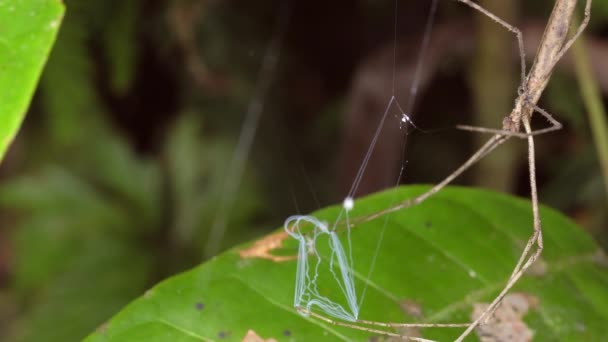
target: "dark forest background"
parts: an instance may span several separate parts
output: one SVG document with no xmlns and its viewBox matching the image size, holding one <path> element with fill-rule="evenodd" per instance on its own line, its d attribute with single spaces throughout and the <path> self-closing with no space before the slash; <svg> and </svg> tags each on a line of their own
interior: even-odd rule
<svg viewBox="0 0 608 342">
<path fill-rule="evenodd" d="M 351 184 L 380 117 L 391 95 L 394 17 L 397 21 L 396 98 L 406 104 L 431 1 L 400 1 L 396 13 L 394 1 L 351 0 L 313 1 L 66 0 L 67 14 L 24 126 L 0 169 L 0 341 L 67 341 L 82 338 L 143 291 L 162 279 L 199 264 L 215 252 L 262 235 L 280 226 L 285 217 L 341 201 Z M 450 173 L 488 137 L 455 130 L 457 123 L 498 128 L 512 106 L 520 79 L 515 36 L 463 4 L 442 0 L 420 78 L 421 84 L 411 116 L 420 129 L 400 129 L 398 117 L 391 113 L 358 195 L 394 186 L 404 158 L 407 162 L 401 183 L 435 183 Z M 581 95 L 581 78 L 576 69 L 576 60 L 570 53 L 558 66 L 540 104 L 565 125 L 561 131 L 537 137 L 539 184 L 542 202 L 566 213 L 606 247 L 608 243 L 607 187 L 586 106 Z M 455 182 L 528 197 L 526 143 L 513 139 Z M 530 66 L 553 2 L 547 1 L 480 1 L 483 5 L 522 29 L 527 59 Z M 594 0 L 591 23 L 584 36 L 584 47 L 604 101 L 608 92 L 608 0 Z M 242 180 L 230 178 L 230 167 L 248 108 L 255 103 L 264 105 Z M 209 246 L 209 231 L 225 208 L 227 228 L 219 243 Z M 269 51 L 278 57 L 276 65 L 259 72 L 272 40 L 279 42 Z M 234 203 L 226 208 L 226 187 L 240 181 Z M 259 92 L 265 81 L 270 82 L 267 92 Z M 537 114 L 537 126 L 546 124 Z"/>
</svg>

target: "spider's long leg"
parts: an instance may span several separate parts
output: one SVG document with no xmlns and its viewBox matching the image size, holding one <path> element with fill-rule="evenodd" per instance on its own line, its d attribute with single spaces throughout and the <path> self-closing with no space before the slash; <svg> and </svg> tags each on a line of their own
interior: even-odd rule
<svg viewBox="0 0 608 342">
<path fill-rule="evenodd" d="M 565 43 L 560 51 L 556 56 L 557 57 L 553 60 L 554 65 L 558 62 L 572 45 L 575 42 L 585 29 L 590 21 L 592 0 L 586 0 L 583 19 L 581 23 L 577 29 L 574 35 Z"/>
<path fill-rule="evenodd" d="M 517 282 L 527 269 L 540 257 L 543 248 L 542 237 L 542 231 L 538 211 L 538 202 L 536 186 L 536 179 L 534 139 L 534 135 L 541 134 L 561 128 L 561 124 L 554 119 L 542 109 L 538 108 L 540 113 L 553 123 L 551 127 L 536 131 L 532 131 L 530 126 L 529 117 L 523 117 L 522 121 L 525 128 L 525 133 L 521 133 L 508 131 L 494 130 L 484 128 L 464 126 L 461 129 L 485 133 L 494 133 L 498 136 L 506 138 L 512 136 L 528 139 L 529 173 L 530 177 L 531 197 L 534 220 L 534 230 L 520 256 L 518 261 L 511 274 L 504 288 L 500 293 L 484 311 L 459 337 L 455 342 L 461 342 L 467 336 L 480 324 L 487 321 L 498 307 L 506 295 Z M 531 249 L 536 243 L 538 247 L 531 256 Z"/>
<path fill-rule="evenodd" d="M 456 341 L 462 341 L 477 326 L 483 321 L 489 319 L 500 304 L 504 297 L 522 276 L 534 263 L 541 256 L 543 249 L 543 243 L 542 228 L 539 215 L 538 194 L 536 185 L 535 153 L 533 136 L 556 130 L 561 128 L 561 124 L 548 113 L 544 110 L 534 105 L 535 110 L 548 119 L 552 126 L 548 128 L 532 131 L 530 125 L 529 118 L 525 116 L 522 120 L 526 132 L 511 134 L 510 135 L 521 138 L 528 138 L 529 169 L 531 193 L 531 198 L 534 221 L 534 232 L 528 241 L 512 274 L 504 288 L 485 311 L 470 325 Z M 585 10 L 585 17 L 574 36 L 568 41 L 560 51 L 553 63 L 555 64 L 563 55 L 585 28 L 589 20 L 591 0 L 587 0 Z M 485 133 L 504 134 L 509 134 L 509 131 L 503 132 L 484 128 L 467 126 L 461 126 L 460 129 Z M 530 252 L 536 243 L 536 249 L 531 255 Z"/>
<path fill-rule="evenodd" d="M 507 130 L 494 129 L 482 127 L 465 125 L 457 125 L 456 128 L 462 130 L 481 133 L 491 134 L 495 134 L 525 139 L 531 136 L 535 136 L 540 135 L 561 129 L 563 127 L 561 123 L 555 119 L 554 119 L 552 115 L 547 112 L 543 109 L 535 105 L 534 110 L 544 116 L 548 120 L 551 125 L 550 127 L 534 130 L 529 133 L 525 132 L 515 132 Z"/>
<path fill-rule="evenodd" d="M 357 323 L 376 326 L 387 327 L 400 328 L 398 327 L 405 328 L 411 327 L 420 328 L 452 328 L 467 327 L 472 323 L 391 323 L 374 321 L 364 320 L 357 320 Z"/>
<path fill-rule="evenodd" d="M 357 325 L 358 324 L 337 321 L 304 309 L 300 308 L 298 309 L 304 311 L 311 316 L 318 319 L 323 321 L 332 325 L 340 326 L 349 328 L 383 335 L 401 339 L 401 340 L 421 342 L 437 342 L 437 341 L 421 338 L 422 337 L 407 336 L 392 332 L 371 328 L 366 327 Z"/>
<path fill-rule="evenodd" d="M 430 189 L 417 197 L 411 198 L 401 202 L 392 207 L 388 208 L 366 216 L 360 217 L 352 222 L 356 224 L 364 223 L 372 220 L 392 212 L 407 208 L 421 203 L 439 191 L 481 159 L 487 155 L 500 145 L 509 139 L 509 136 L 498 135 L 494 135 L 458 168 L 440 182 L 435 185 Z"/>
<path fill-rule="evenodd" d="M 494 312 L 504 297 L 516 283 L 519 279 L 540 256 L 543 249 L 543 245 L 542 230 L 539 212 L 538 195 L 536 184 L 536 177 L 535 154 L 534 140 L 532 134 L 528 138 L 529 171 L 534 228 L 534 232 L 530 238 L 514 271 L 506 285 L 501 292 L 493 301 L 490 305 L 462 334 L 455 342 L 460 342 L 471 333 L 471 331 Z M 525 117 L 522 120 L 526 133 L 532 133 L 530 125 L 529 118 Z M 535 243 L 537 244 L 537 248 L 533 254 L 524 262 L 526 257 Z"/>
<path fill-rule="evenodd" d="M 521 76 L 520 84 L 525 85 L 526 68 L 523 37 L 522 33 L 519 28 L 510 24 L 499 17 L 493 13 L 489 11 L 477 4 L 469 0 L 456 0 L 478 11 L 493 20 L 497 23 L 516 35 L 518 43 L 518 47 L 520 54 L 520 58 Z"/>
</svg>

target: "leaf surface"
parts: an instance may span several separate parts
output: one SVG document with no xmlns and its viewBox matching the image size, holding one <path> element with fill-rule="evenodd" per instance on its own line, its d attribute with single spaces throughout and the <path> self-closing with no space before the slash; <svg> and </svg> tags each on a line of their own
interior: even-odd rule
<svg viewBox="0 0 608 342">
<path fill-rule="evenodd" d="M 60 0 L 0 0 L 0 156 L 3 156 L 14 137 L 23 119 L 51 47 L 54 41 L 63 16 L 64 8 Z"/>
<path fill-rule="evenodd" d="M 529 201 L 480 190 L 452 187 L 442 191 L 422 204 L 355 226 L 352 231 L 352 249 L 357 290 L 360 296 L 367 284 L 359 318 L 387 322 L 463 322 L 469 320 L 473 303 L 488 302 L 504 285 L 532 229 L 532 219 Z M 313 318 L 300 316 L 293 308 L 293 293 L 297 261 L 290 258 L 268 258 L 267 252 L 273 256 L 294 256 L 297 252 L 297 242 L 279 231 L 263 242 L 239 246 L 194 269 L 164 281 L 148 291 L 88 337 L 87 341 L 128 341 L 135 340 L 160 341 L 169 338 L 173 341 L 241 341 L 250 328 L 263 338 L 274 338 L 279 341 L 368 341 L 374 334 L 335 326 Z M 608 275 L 605 255 L 582 229 L 556 211 L 543 207 L 541 213 L 545 235 L 545 247 L 542 260 L 532 274 L 524 276 L 516 291 L 538 298 L 538 305 L 524 316 L 524 321 L 534 332 L 534 341 L 592 341 L 605 339 L 605 323 L 608 319 Z M 411 186 L 379 193 L 357 201 L 351 217 L 372 213 L 422 192 L 427 187 Z M 333 278 L 321 276 L 318 280 L 319 292 L 338 301 L 343 297 Z M 424 329 L 421 333 L 423 337 L 443 341 L 453 340 L 460 330 Z M 332 222 L 340 211 L 340 207 L 330 207 L 313 214 L 318 218 Z M 377 242 L 386 221 L 386 228 L 373 273 L 368 277 Z M 328 255 L 327 243 L 316 246 L 319 253 Z M 242 257 L 243 251 L 247 251 L 267 258 Z M 264 250 L 261 245 L 274 241 L 274 249 Z M 345 235 L 343 229 L 340 234 L 343 244 Z"/>
</svg>

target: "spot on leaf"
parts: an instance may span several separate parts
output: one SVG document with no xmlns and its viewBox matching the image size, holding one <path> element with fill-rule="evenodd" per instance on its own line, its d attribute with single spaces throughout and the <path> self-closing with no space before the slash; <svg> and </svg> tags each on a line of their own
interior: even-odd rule
<svg viewBox="0 0 608 342">
<path fill-rule="evenodd" d="M 407 314 L 415 318 L 422 318 L 423 314 L 422 308 L 420 304 L 412 300 L 406 299 L 401 301 L 400 300 L 399 306 L 400 305 L 401 310 Z"/>
<path fill-rule="evenodd" d="M 593 260 L 596 264 L 604 267 L 608 267 L 608 256 L 602 249 L 598 249 L 596 253 L 595 254 L 594 253 Z"/>
<path fill-rule="evenodd" d="M 548 271 L 548 267 L 547 262 L 543 260 L 545 259 L 539 258 L 536 262 L 531 265 L 531 267 L 527 270 L 526 274 L 539 277 L 546 275 Z"/>
<path fill-rule="evenodd" d="M 276 342 L 278 341 L 273 338 L 271 338 L 265 339 L 261 337 L 254 331 L 250 329 L 244 337 L 243 336 L 242 342 Z"/>
<path fill-rule="evenodd" d="M 411 316 L 417 319 L 423 318 L 423 310 L 421 305 L 413 300 L 406 299 L 399 302 L 400 307 L 402 311 Z M 401 335 L 414 338 L 418 337 L 422 337 L 420 329 L 416 327 L 404 327 L 396 329 Z M 388 342 L 394 342 L 401 341 L 404 339 L 394 337 L 390 337 L 384 340 Z"/>
<path fill-rule="evenodd" d="M 281 231 L 267 236 L 257 241 L 250 247 L 239 251 L 239 254 L 242 259 L 256 258 L 267 259 L 276 262 L 284 262 L 297 259 L 297 256 L 276 256 L 271 253 L 272 250 L 282 247 L 283 242 L 288 236 L 287 232 Z"/>
<path fill-rule="evenodd" d="M 110 323 L 106 322 L 102 324 L 95 330 L 98 332 L 102 334 L 105 334 L 108 328 L 109 324 Z"/>
<path fill-rule="evenodd" d="M 532 308 L 538 306 L 539 302 L 538 298 L 525 293 L 513 293 L 506 296 L 488 323 L 475 328 L 481 342 L 512 341 L 531 341 L 534 333 L 526 324 L 523 320 L 523 316 Z M 481 316 L 490 303 L 475 303 L 471 318 L 474 320 Z"/>
</svg>

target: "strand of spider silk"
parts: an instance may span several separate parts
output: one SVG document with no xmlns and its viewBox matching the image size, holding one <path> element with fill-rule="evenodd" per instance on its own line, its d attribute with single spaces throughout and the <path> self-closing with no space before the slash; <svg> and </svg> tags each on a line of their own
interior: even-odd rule
<svg viewBox="0 0 608 342">
<path fill-rule="evenodd" d="M 271 85 L 278 61 L 282 44 L 288 21 L 288 6 L 284 4 L 278 15 L 275 32 L 265 51 L 253 97 L 247 108 L 245 118 L 233 157 L 229 165 L 223 188 L 220 197 L 218 210 L 210 230 L 209 235 L 204 251 L 206 259 L 213 256 L 219 251 L 227 226 L 228 215 L 235 201 L 241 182 L 252 144 L 256 134 L 260 118 L 264 108 L 264 100 Z"/>
<path fill-rule="evenodd" d="M 409 97 L 405 109 L 406 114 L 412 112 L 417 95 L 424 63 L 429 46 L 437 10 L 438 4 L 438 0 L 433 0 L 426 21 L 423 38 L 421 45 L 414 76 L 410 89 Z"/>
<path fill-rule="evenodd" d="M 294 297 L 294 306 L 298 308 L 305 308 L 308 312 L 314 306 L 334 317 L 348 321 L 355 321 L 358 317 L 360 305 L 365 297 L 366 286 L 360 301 L 357 301 L 354 279 L 352 247 L 348 214 L 353 205 L 353 197 L 365 172 L 391 106 L 396 99 L 393 93 L 377 128 L 369 148 L 359 169 L 348 195 L 345 200 L 344 207 L 336 221 L 337 223 L 344 212 L 346 216 L 348 251 L 348 258 L 335 231 L 335 223 L 331 232 L 325 224 L 311 216 L 292 216 L 285 221 L 285 230 L 293 237 L 299 241 L 298 266 L 296 280 L 296 289 Z M 316 281 L 318 277 L 318 269 L 321 263 L 320 255 L 316 251 L 317 261 L 312 279 L 310 280 L 307 243 L 305 236 L 299 230 L 299 221 L 305 221 L 314 225 L 313 244 L 319 234 L 330 234 L 329 246 L 331 251 L 329 269 L 346 298 L 350 312 L 343 307 L 318 293 Z M 427 24 L 422 50 L 427 48 L 436 7 L 436 0 L 434 0 Z M 373 271 L 388 220 L 387 215 L 374 255 L 368 275 L 368 279 Z M 410 91 L 411 103 L 417 93 L 419 70 L 422 66 L 420 59 L 417 68 L 417 73 Z M 338 266 L 341 276 L 341 280 L 334 270 L 334 260 L 338 262 Z M 419 59 L 424 58 L 425 53 L 421 52 Z M 401 108 L 397 102 L 399 108 L 403 115 L 407 116 Z M 306 314 L 306 311 L 298 310 L 302 314 Z M 396 28 L 395 30 L 395 45 L 396 43 Z M 402 167 L 399 177 L 401 179 Z M 350 205 L 346 205 L 348 199 Z"/>
<path fill-rule="evenodd" d="M 355 287 L 354 274 L 354 263 L 352 243 L 351 233 L 352 229 L 350 222 L 349 212 L 353 209 L 354 204 L 354 200 L 348 196 L 343 203 L 343 207 L 338 218 L 335 222 L 333 231 L 335 231 L 343 213 L 345 217 L 346 231 L 346 235 L 348 254 L 348 265 L 349 269 L 347 273 L 349 278 L 350 283 L 352 283 Z M 357 311 L 360 311 L 361 303 L 360 299 L 357 303 Z M 356 293 L 354 298 L 356 301 Z M 349 201 L 353 201 L 350 204 Z M 342 293 L 345 293 L 344 289 Z"/>
<path fill-rule="evenodd" d="M 385 120 L 393 103 L 395 103 L 402 115 L 404 120 L 408 121 L 414 128 L 423 131 L 416 126 L 410 118 L 418 91 L 423 67 L 423 63 L 426 56 L 432 33 L 438 5 L 438 0 L 433 0 L 427 18 L 416 67 L 409 94 L 408 101 L 404 111 L 396 98 L 395 93 L 396 71 L 396 55 L 397 33 L 397 20 L 398 0 L 395 0 L 395 7 L 393 47 L 393 66 L 392 89 L 391 97 L 374 135 L 374 136 L 349 192 L 346 198 L 353 198 L 362 179 L 380 134 L 384 125 Z"/>
<path fill-rule="evenodd" d="M 383 114 L 366 153 L 353 182 L 346 198 L 354 198 L 354 197 L 368 165 L 372 154 L 374 150 L 378 139 L 380 135 L 386 119 L 390 109 L 392 105 L 395 100 L 395 96 L 392 96 Z"/>
<path fill-rule="evenodd" d="M 390 107 L 394 102 L 403 116 L 414 128 L 419 129 L 407 115 L 413 108 L 419 85 L 423 63 L 428 48 L 437 10 L 438 0 L 433 0 L 427 18 L 425 26 L 424 34 L 421 45 L 414 77 L 411 84 L 409 97 L 406 109 L 406 112 L 402 109 L 394 94 L 394 87 L 396 67 L 397 18 L 395 13 L 394 45 L 393 76 L 393 94 L 386 109 L 383 117 L 369 148 L 357 178 L 353 188 L 348 196 L 353 196 L 363 176 L 364 170 L 374 149 L 378 136 L 384 123 L 384 119 L 387 114 Z M 386 227 L 388 223 L 389 215 L 386 215 L 383 226 L 371 263 L 367 279 L 371 278 L 383 239 Z M 399 183 L 404 169 L 404 161 L 402 159 L 400 172 L 396 182 L 396 187 Z M 363 302 L 368 284 L 366 283 L 362 292 L 362 296 L 359 300 L 359 307 Z M 350 245 L 350 224 L 347 225 L 349 247 Z M 395 0 L 395 11 L 397 11 L 398 0 Z M 405 149 L 405 142 L 402 142 L 402 149 Z M 402 156 L 404 155 L 404 151 L 402 151 Z M 352 247 L 350 249 L 352 254 Z"/>
<path fill-rule="evenodd" d="M 404 124 L 410 123 L 415 129 L 427 134 L 428 131 L 422 129 L 416 125 L 410 117 L 414 107 L 415 101 L 417 97 L 424 62 L 432 34 L 432 29 L 434 25 L 438 4 L 438 0 L 433 0 L 427 18 L 420 48 L 420 52 L 417 61 L 413 79 L 411 84 L 408 99 L 404 110 L 399 102 L 396 98 L 394 103 L 402 116 L 401 121 Z M 394 41 L 393 62 L 393 97 L 396 97 L 395 92 L 396 54 L 397 28 L 396 16 L 395 19 Z M 397 4 L 398 0 L 396 0 L 395 9 L 397 9 Z M 406 128 L 406 135 L 407 133 L 407 126 Z"/>
<path fill-rule="evenodd" d="M 395 0 L 394 9 L 394 16 L 393 21 L 394 19 L 393 36 L 393 54 L 392 77 L 392 90 L 391 95 L 395 95 L 396 73 L 396 65 L 397 43 L 397 33 L 398 11 L 398 0 Z"/>
<path fill-rule="evenodd" d="M 354 262 L 352 252 L 351 228 L 347 228 L 347 244 L 348 258 L 345 264 L 348 269 L 344 270 L 342 265 L 338 262 L 342 280 L 335 272 L 334 262 L 338 257 L 340 249 L 344 250 L 341 242 L 338 238 L 338 235 L 334 233 L 336 240 L 334 241 L 333 239 L 329 241 L 329 247 L 331 251 L 330 258 L 329 269 L 350 306 L 351 299 L 351 291 L 354 296 L 353 302 L 356 303 L 356 291 L 354 279 Z M 338 224 L 341 220 L 343 215 L 345 216 L 346 227 L 350 227 L 348 213 L 350 209 L 349 209 L 344 206 L 335 220 L 330 232 L 335 232 Z M 359 317 L 354 313 L 359 311 L 357 304 L 356 309 L 351 310 L 357 319 Z M 349 291 L 349 286 L 352 286 L 353 290 Z M 349 279 L 344 279 L 345 276 Z"/>
<path fill-rule="evenodd" d="M 329 230 L 326 224 L 311 216 L 295 215 L 290 217 L 285 221 L 284 228 L 287 233 L 299 242 L 298 259 L 294 299 L 294 306 L 309 311 L 315 306 L 327 314 L 339 319 L 352 322 L 357 321 L 359 309 L 352 271 L 345 252 L 336 232 Z M 331 260 L 336 259 L 340 273 L 340 278 L 332 271 L 338 284 L 343 291 L 348 305 L 348 310 L 341 305 L 317 293 L 316 280 L 318 276 L 318 268 L 321 262 L 321 256 L 317 252 L 313 253 L 317 258 L 317 262 L 311 283 L 306 284 L 306 279 L 310 277 L 310 267 L 308 257 L 308 244 L 304 235 L 300 230 L 301 221 L 313 225 L 313 238 L 316 239 L 318 235 L 325 234 L 329 235 L 329 241 L 332 252 Z M 303 315 L 309 315 L 304 310 L 297 310 Z"/>
<path fill-rule="evenodd" d="M 390 217 L 393 213 L 388 213 L 390 214 L 385 215 L 383 225 L 381 229 L 379 238 L 378 239 L 367 276 L 365 279 L 371 279 L 372 274 L 375 268 L 376 263 L 384 237 L 385 233 Z M 365 282 L 358 304 L 361 309 L 365 297 L 369 282 Z M 404 162 L 402 160 L 402 166 L 400 170 L 399 175 L 396 182 L 395 187 L 399 185 L 401 179 L 405 168 Z M 398 202 L 398 198 L 397 193 L 395 193 L 392 200 L 393 204 Z M 404 149 L 405 145 L 404 143 L 402 149 Z"/>
<path fill-rule="evenodd" d="M 344 295 L 346 290 L 339 276 L 336 274 L 334 262 L 336 259 L 336 250 L 333 245 L 333 240 L 329 239 L 328 242 L 328 246 L 331 253 L 329 256 L 329 271 L 333 276 L 341 290 Z M 331 231 L 335 233 L 337 223 L 342 219 L 342 215 L 344 214 L 344 210 L 341 210 L 336 219 Z M 349 271 L 352 271 L 353 269 L 352 265 L 349 264 Z M 347 235 L 350 242 L 350 229 Z M 352 256 L 348 261 L 348 263 L 352 262 Z M 343 269 L 338 266 L 341 273 Z M 350 243 L 347 247 L 350 248 Z M 342 244 L 340 240 L 340 247 Z"/>
</svg>

